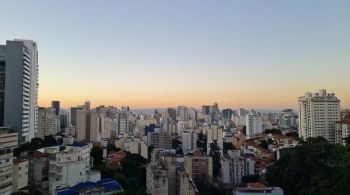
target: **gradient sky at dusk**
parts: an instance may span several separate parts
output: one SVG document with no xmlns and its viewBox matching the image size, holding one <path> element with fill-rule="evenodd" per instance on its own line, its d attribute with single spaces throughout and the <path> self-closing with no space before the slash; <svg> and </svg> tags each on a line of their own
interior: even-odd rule
<svg viewBox="0 0 350 195">
<path fill-rule="evenodd" d="M 0 3 L 0 43 L 4 44 L 6 40 L 16 38 L 33 39 L 39 44 L 39 105 L 49 106 L 51 100 L 60 100 L 64 107 L 80 104 L 87 99 L 94 105 L 128 105 L 135 108 L 165 107 L 183 104 L 198 107 L 203 104 L 218 102 L 221 108 L 226 107 L 272 108 L 297 107 L 297 96 L 301 96 L 307 91 L 316 91 L 321 88 L 325 88 L 335 93 L 341 100 L 343 107 L 350 107 L 350 1 L 296 0 L 285 1 L 273 0 L 224 0 L 220 1 L 208 0 L 178 0 L 174 1 L 160 0 L 95 1 L 79 0 L 49 1 L 45 0 L 27 1 L 7 0 Z"/>
</svg>

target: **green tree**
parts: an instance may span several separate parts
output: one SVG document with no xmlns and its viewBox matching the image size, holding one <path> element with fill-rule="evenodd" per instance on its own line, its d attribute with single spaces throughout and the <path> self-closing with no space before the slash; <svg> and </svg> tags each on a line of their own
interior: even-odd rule
<svg viewBox="0 0 350 195">
<path fill-rule="evenodd" d="M 55 146 L 58 145 L 57 141 L 54 136 L 50 135 L 49 136 L 45 136 L 43 143 L 45 147 Z"/>
<path fill-rule="evenodd" d="M 211 142 L 209 146 L 210 146 L 209 156 L 212 157 L 213 167 L 213 175 L 214 179 L 217 179 L 219 175 L 221 166 L 220 158 L 221 154 L 220 152 L 220 148 L 216 140 L 212 141 L 214 142 Z"/>
<path fill-rule="evenodd" d="M 197 147 L 202 149 L 204 153 L 205 152 L 207 151 L 207 147 L 206 142 L 207 144 L 207 139 L 205 135 L 202 134 L 204 133 L 200 133 L 198 134 Z"/>
<path fill-rule="evenodd" d="M 44 146 L 44 140 L 40 138 L 36 138 L 38 137 L 34 138 L 31 140 L 30 146 L 30 150 L 35 150 L 41 148 L 45 147 Z"/>
<path fill-rule="evenodd" d="M 115 148 L 117 147 L 113 144 L 108 143 L 107 147 L 107 151 L 109 152 L 112 151 L 116 151 L 117 152 L 121 150 L 120 148 Z"/>
<path fill-rule="evenodd" d="M 282 135 L 282 131 L 279 129 L 266 129 L 264 133 L 269 134 L 275 134 Z"/>
<path fill-rule="evenodd" d="M 350 145 L 350 135 L 345 138 L 344 139 L 347 145 Z"/>
<path fill-rule="evenodd" d="M 282 187 L 286 195 L 299 194 L 347 194 L 350 190 L 350 148 L 337 145 L 328 144 L 328 141 L 321 137 L 316 138 L 309 138 L 305 141 L 301 142 L 301 144 L 284 152 L 280 159 L 267 169 L 266 180 L 270 185 Z"/>
<path fill-rule="evenodd" d="M 232 143 L 228 143 L 224 142 L 223 145 L 223 152 L 224 154 L 228 154 L 228 150 L 234 150 L 233 144 Z"/>
<path fill-rule="evenodd" d="M 264 139 L 265 140 L 261 140 L 259 145 L 261 148 L 268 149 L 268 147 L 269 143 Z"/>
<path fill-rule="evenodd" d="M 94 146 L 91 151 L 90 154 L 93 159 L 93 168 L 96 169 L 97 169 L 102 166 L 105 166 L 103 162 L 103 152 L 102 148 L 98 147 L 99 146 Z"/>
<path fill-rule="evenodd" d="M 181 143 L 181 141 L 177 139 L 172 139 L 172 148 L 178 150 Z"/>
</svg>

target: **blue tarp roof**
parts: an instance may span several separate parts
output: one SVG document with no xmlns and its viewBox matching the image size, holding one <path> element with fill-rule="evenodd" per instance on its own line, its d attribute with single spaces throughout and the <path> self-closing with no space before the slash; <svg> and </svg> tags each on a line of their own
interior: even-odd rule
<svg viewBox="0 0 350 195">
<path fill-rule="evenodd" d="M 98 186 L 100 187 L 104 187 L 104 191 L 107 192 L 118 190 L 123 190 L 122 186 L 115 180 L 112 178 L 108 177 L 96 182 L 97 183 L 91 182 L 83 182 L 76 185 L 66 190 L 58 192 L 57 195 L 79 195 L 79 191 L 85 189 L 90 189 L 94 188 Z"/>
<path fill-rule="evenodd" d="M 68 190 L 58 192 L 57 195 L 79 195 L 79 192 L 73 189 L 66 189 Z"/>
</svg>

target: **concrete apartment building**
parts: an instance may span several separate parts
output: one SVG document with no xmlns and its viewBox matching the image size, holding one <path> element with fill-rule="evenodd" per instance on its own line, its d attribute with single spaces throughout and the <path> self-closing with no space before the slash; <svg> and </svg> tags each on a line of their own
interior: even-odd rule
<svg viewBox="0 0 350 195">
<path fill-rule="evenodd" d="M 311 137 L 316 137 L 321 136 L 328 140 L 331 144 L 335 144 L 335 125 L 338 120 L 339 122 L 341 118 L 340 111 L 340 100 L 336 97 L 334 93 L 327 93 L 325 89 L 321 89 L 318 93 L 307 93 L 303 96 L 298 98 L 299 106 L 299 136 L 304 139 Z"/>
<path fill-rule="evenodd" d="M 227 156 L 222 157 L 221 160 L 221 181 L 223 184 L 231 186 L 240 184 L 242 182 L 242 178 L 245 176 L 250 175 L 254 175 L 255 174 L 254 169 L 254 161 L 251 159 L 244 157 L 240 155 L 240 150 L 236 150 L 234 151 L 229 151 Z"/>
<path fill-rule="evenodd" d="M 20 137 L 19 138 L 20 143 L 29 142 L 34 137 L 37 130 L 37 111 L 38 113 L 37 105 L 38 83 L 38 56 L 37 45 L 34 41 L 28 40 L 16 40 L 6 41 L 6 45 L 0 45 L 0 72 L 5 66 L 5 78 L 1 77 L 0 79 L 5 80 L 5 85 L 2 81 L 5 90 L 0 95 L 3 100 L 0 105 L 1 111 L 3 106 L 3 112 L 0 116 L 3 117 L 3 125 L 12 127 L 17 129 Z M 4 77 L 3 70 L 0 74 Z"/>
<path fill-rule="evenodd" d="M 196 155 L 190 156 L 185 156 L 184 159 L 184 167 L 187 172 L 196 184 L 208 181 L 212 181 L 213 177 L 213 168 L 212 159 L 211 157 L 203 156 L 195 154 Z"/>
<path fill-rule="evenodd" d="M 262 133 L 262 119 L 260 115 L 256 113 L 252 112 L 246 115 L 246 134 L 247 138 L 251 138 L 255 136 L 257 134 Z"/>
<path fill-rule="evenodd" d="M 339 144 L 346 145 L 346 143 L 344 139 L 348 137 L 350 134 L 350 118 L 348 118 L 340 121 L 336 122 L 335 127 L 335 144 Z"/>
<path fill-rule="evenodd" d="M 220 149 L 221 154 L 223 154 L 223 128 L 220 128 L 222 127 L 216 125 L 212 125 L 210 129 L 207 129 L 207 154 L 209 154 L 210 150 L 210 144 L 215 140 L 216 140 L 218 145 Z"/>
<path fill-rule="evenodd" d="M 92 146 L 92 144 L 74 144 L 66 147 L 65 149 L 51 155 L 49 161 L 49 194 L 55 194 L 60 189 L 73 186 L 79 183 L 89 181 L 96 182 L 100 180 L 101 178 L 100 172 L 90 170 L 91 166 L 90 153 Z"/>
<path fill-rule="evenodd" d="M 182 147 L 183 153 L 185 154 L 192 151 L 197 147 L 197 142 L 198 136 L 193 130 L 191 131 L 182 131 L 181 135 Z"/>
<path fill-rule="evenodd" d="M 29 161 L 26 159 L 15 159 L 13 165 L 13 191 L 15 192 L 27 186 L 28 186 L 28 182 L 29 174 L 28 176 L 29 168 Z"/>
<path fill-rule="evenodd" d="M 49 162 L 49 154 L 38 151 L 34 151 L 30 153 L 28 153 L 27 157 L 29 160 L 29 184 L 39 186 L 44 189 L 48 188 L 48 182 Z"/>
<path fill-rule="evenodd" d="M 0 194 L 3 195 L 8 195 L 12 193 L 13 189 L 13 159 L 14 161 L 13 151 L 18 145 L 18 134 L 13 130 L 8 128 L 2 127 L 0 129 L 0 184 Z"/>
<path fill-rule="evenodd" d="M 44 139 L 45 136 L 54 135 L 55 135 L 58 133 L 59 129 L 59 117 L 60 116 L 56 115 L 55 108 L 39 108 L 38 111 L 38 129 L 36 134 L 36 138 L 37 137 Z"/>
<path fill-rule="evenodd" d="M 148 146 L 154 146 L 155 148 L 166 149 L 171 149 L 172 147 L 172 140 L 171 135 L 163 131 L 159 131 L 161 132 L 152 132 L 148 133 L 147 137 L 148 141 L 147 140 Z"/>
</svg>

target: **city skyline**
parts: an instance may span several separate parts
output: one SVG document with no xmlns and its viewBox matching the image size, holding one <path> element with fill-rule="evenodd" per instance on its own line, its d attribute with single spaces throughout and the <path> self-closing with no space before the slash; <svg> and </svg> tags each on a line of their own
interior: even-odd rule
<svg viewBox="0 0 350 195">
<path fill-rule="evenodd" d="M 90 100 L 93 106 L 103 105 L 128 106 L 135 108 L 161 108 L 183 105 L 196 107 L 217 102 L 221 108 L 237 108 L 242 107 L 268 109 L 297 108 L 297 98 L 304 95 L 305 91 L 316 91 L 324 88 L 336 94 L 341 101 L 341 108 L 350 108 L 350 93 L 347 89 L 349 81 L 348 76 L 350 57 L 346 54 L 350 51 L 349 24 L 350 12 L 348 8 L 350 3 L 346 1 L 329 2 L 320 0 L 316 3 L 300 1 L 286 2 L 267 1 L 243 2 L 239 1 L 216 3 L 208 1 L 180 2 L 109 2 L 105 4 L 84 1 L 76 2 L 28 2 L 13 1 L 1 4 L 4 8 L 0 15 L 4 19 L 15 7 L 17 11 L 10 21 L 3 20 L 3 25 L 8 27 L 0 31 L 1 43 L 15 38 L 35 40 L 38 44 L 40 72 L 39 77 L 39 106 L 50 106 L 52 100 L 60 100 L 63 108 L 81 104 L 86 100 Z M 30 25 L 23 23 L 23 17 L 31 21 Z"/>
</svg>

